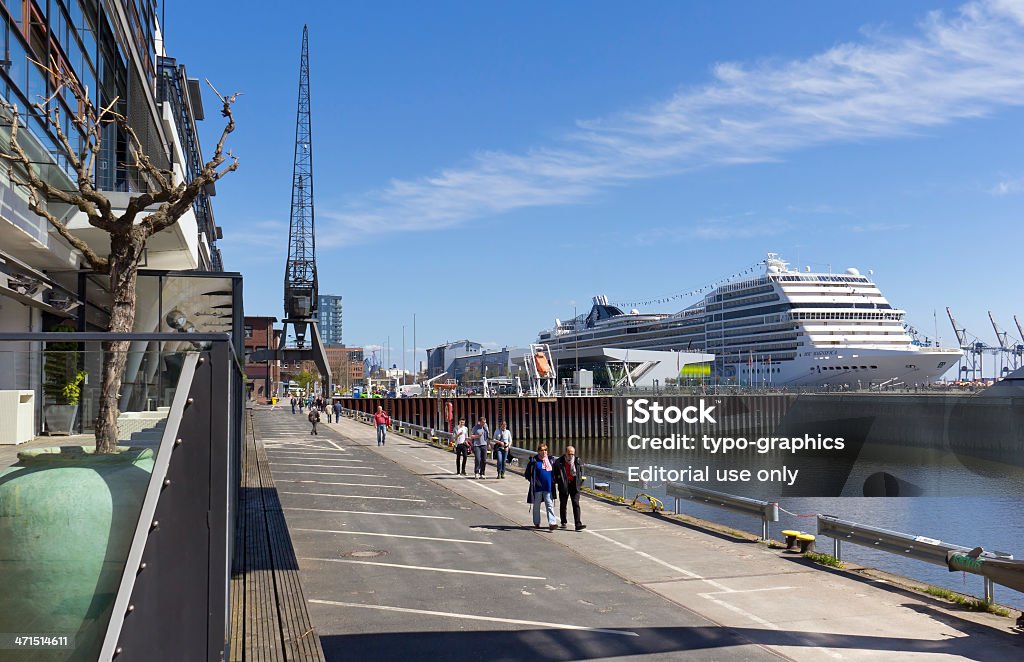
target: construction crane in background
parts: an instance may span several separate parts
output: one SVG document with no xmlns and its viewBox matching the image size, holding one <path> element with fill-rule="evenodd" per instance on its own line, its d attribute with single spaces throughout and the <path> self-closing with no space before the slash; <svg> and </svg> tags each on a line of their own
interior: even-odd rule
<svg viewBox="0 0 1024 662">
<path fill-rule="evenodd" d="M 274 354 L 266 358 L 287 361 L 313 361 L 325 383 L 323 393 L 331 394 L 331 376 L 328 361 L 318 330 L 315 314 L 317 307 L 318 289 L 315 248 L 312 158 L 308 41 L 308 26 L 304 26 L 300 64 L 288 249 L 284 278 L 284 311 L 283 328 L 277 350 L 265 350 L 253 353 L 252 360 L 268 360 L 255 355 L 266 353 Z M 295 348 L 286 348 L 289 326 L 294 330 Z M 307 329 L 311 347 L 306 347 Z"/>
</svg>

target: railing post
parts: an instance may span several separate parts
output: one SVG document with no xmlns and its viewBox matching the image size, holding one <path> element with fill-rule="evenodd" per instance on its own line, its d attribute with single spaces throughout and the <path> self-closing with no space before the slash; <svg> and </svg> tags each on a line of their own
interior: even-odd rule
<svg viewBox="0 0 1024 662">
<path fill-rule="evenodd" d="M 994 603 L 994 583 L 991 578 L 985 576 L 984 581 L 984 599 L 985 603 L 990 604 Z"/>
<path fill-rule="evenodd" d="M 838 538 L 834 538 L 834 552 L 833 556 L 839 561 L 843 560 L 842 559 L 841 552 L 841 542 Z"/>
</svg>

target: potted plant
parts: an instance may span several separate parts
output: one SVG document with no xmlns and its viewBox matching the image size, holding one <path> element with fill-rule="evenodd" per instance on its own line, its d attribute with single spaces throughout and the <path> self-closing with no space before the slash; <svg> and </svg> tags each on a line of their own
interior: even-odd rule
<svg viewBox="0 0 1024 662">
<path fill-rule="evenodd" d="M 44 356 L 44 392 L 50 403 L 44 406 L 44 419 L 48 433 L 52 435 L 70 435 L 73 431 L 86 372 L 78 370 L 79 353 L 77 342 L 48 342 Z M 73 332 L 74 328 L 62 324 L 53 330 L 59 332 Z"/>
</svg>

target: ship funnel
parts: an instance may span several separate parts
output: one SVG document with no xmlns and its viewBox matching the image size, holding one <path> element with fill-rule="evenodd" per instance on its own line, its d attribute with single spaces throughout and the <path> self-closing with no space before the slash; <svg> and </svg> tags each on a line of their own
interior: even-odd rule
<svg viewBox="0 0 1024 662">
<path fill-rule="evenodd" d="M 608 305 L 608 299 L 606 295 L 597 295 L 592 298 L 593 304 L 598 305 Z"/>
</svg>

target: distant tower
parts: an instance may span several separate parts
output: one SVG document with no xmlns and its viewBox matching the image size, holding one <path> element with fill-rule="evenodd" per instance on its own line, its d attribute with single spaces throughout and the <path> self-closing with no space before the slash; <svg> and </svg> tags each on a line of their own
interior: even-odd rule
<svg viewBox="0 0 1024 662">
<path fill-rule="evenodd" d="M 338 346 L 343 344 L 343 297 L 338 295 L 319 294 L 315 316 L 322 341 L 325 346 Z"/>
<path fill-rule="evenodd" d="M 304 26 L 301 53 L 291 207 L 289 235 L 289 243 L 284 285 L 285 297 L 284 303 L 286 319 L 294 323 L 297 346 L 304 347 L 306 323 L 316 311 L 318 290 L 315 250 L 311 129 L 309 83 L 308 26 Z"/>
</svg>

